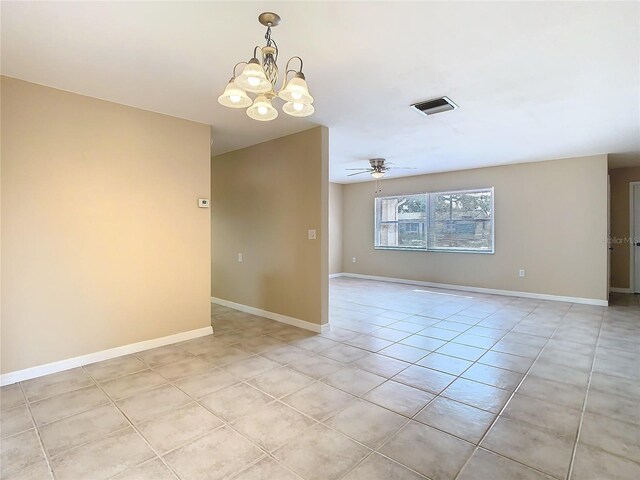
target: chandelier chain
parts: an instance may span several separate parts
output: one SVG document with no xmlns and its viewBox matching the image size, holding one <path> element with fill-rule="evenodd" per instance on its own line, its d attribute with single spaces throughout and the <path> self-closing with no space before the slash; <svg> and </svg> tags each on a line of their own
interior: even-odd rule
<svg viewBox="0 0 640 480">
<path fill-rule="evenodd" d="M 268 25 L 267 30 L 265 35 L 265 39 L 267 42 L 267 46 L 271 46 L 271 27 L 269 26 Z"/>
<path fill-rule="evenodd" d="M 268 80 L 273 84 L 274 90 L 278 79 L 278 68 L 277 64 L 278 56 L 278 47 L 276 42 L 271 37 L 271 26 L 269 25 L 265 34 L 266 48 L 270 48 L 274 49 L 270 53 L 265 54 L 263 49 L 263 67 Z"/>
</svg>

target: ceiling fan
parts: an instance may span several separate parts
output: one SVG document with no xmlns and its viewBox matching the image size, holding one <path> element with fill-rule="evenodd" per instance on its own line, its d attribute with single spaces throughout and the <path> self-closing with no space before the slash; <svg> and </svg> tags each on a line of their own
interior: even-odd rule
<svg viewBox="0 0 640 480">
<path fill-rule="evenodd" d="M 351 168 L 345 170 L 357 170 L 358 172 L 347 175 L 352 176 L 359 175 L 365 173 L 370 173 L 374 178 L 378 179 L 384 177 L 386 173 L 390 170 L 397 170 L 404 169 L 402 170 L 416 169 L 411 167 L 401 167 L 389 166 L 393 163 L 386 163 L 386 160 L 383 158 L 374 158 L 369 160 L 370 166 L 369 168 Z"/>
</svg>

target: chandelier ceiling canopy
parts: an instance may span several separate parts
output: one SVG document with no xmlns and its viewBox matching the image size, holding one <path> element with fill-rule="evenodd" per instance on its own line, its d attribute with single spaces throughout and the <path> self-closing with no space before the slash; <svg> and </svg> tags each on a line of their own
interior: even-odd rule
<svg viewBox="0 0 640 480">
<path fill-rule="evenodd" d="M 314 98 L 310 95 L 305 76 L 302 71 L 303 65 L 302 59 L 297 56 L 291 57 L 286 63 L 283 81 L 278 91 L 277 86 L 279 77 L 278 58 L 278 47 L 275 41 L 271 37 L 271 29 L 279 24 L 281 19 L 277 14 L 270 12 L 264 12 L 258 16 L 259 22 L 268 28 L 265 35 L 266 43 L 265 47 L 255 46 L 252 58 L 247 62 L 239 62 L 234 66 L 233 75 L 223 93 L 218 97 L 218 101 L 221 105 L 231 108 L 246 108 L 247 115 L 254 120 L 263 121 L 269 121 L 278 117 L 278 111 L 271 102 L 277 97 L 285 102 L 282 109 L 286 114 L 297 117 L 305 117 L 313 114 L 314 110 L 313 104 Z M 291 62 L 299 64 L 299 70 L 289 69 Z M 237 68 L 243 66 L 241 73 L 237 76 Z M 248 93 L 254 94 L 256 98 L 252 100 Z M 260 51 L 260 60 L 257 56 Z"/>
</svg>

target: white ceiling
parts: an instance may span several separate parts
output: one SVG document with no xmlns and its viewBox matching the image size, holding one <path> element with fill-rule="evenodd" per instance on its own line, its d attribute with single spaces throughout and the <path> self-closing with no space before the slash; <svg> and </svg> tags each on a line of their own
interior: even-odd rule
<svg viewBox="0 0 640 480">
<path fill-rule="evenodd" d="M 370 180 L 368 174 L 348 179 L 346 168 L 365 166 L 369 157 L 384 157 L 400 166 L 415 167 L 413 174 L 612 152 L 615 167 L 640 163 L 640 4 L 636 2 L 315 2 L 223 2 L 121 3 L 1 2 L 2 74 L 12 77 L 213 125 L 214 154 L 244 147 L 321 124 L 330 127 L 330 176 L 332 181 Z M 281 114 L 275 121 L 262 123 L 250 120 L 243 111 L 226 109 L 215 101 L 231 75 L 235 62 L 249 59 L 254 45 L 263 43 L 264 28 L 257 23 L 257 15 L 264 10 L 276 11 L 284 20 L 272 33 L 281 50 L 281 59 L 301 54 L 317 113 L 303 120 Z M 446 94 L 462 108 L 431 117 L 423 117 L 408 108 L 411 103 Z"/>
</svg>

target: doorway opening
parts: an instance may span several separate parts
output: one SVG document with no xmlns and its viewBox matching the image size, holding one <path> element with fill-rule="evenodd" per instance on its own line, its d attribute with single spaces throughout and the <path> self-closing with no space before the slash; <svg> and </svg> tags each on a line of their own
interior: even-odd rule
<svg viewBox="0 0 640 480">
<path fill-rule="evenodd" d="M 640 182 L 630 182 L 630 270 L 630 288 L 633 293 L 640 293 Z"/>
</svg>

